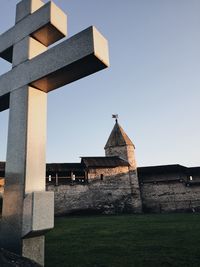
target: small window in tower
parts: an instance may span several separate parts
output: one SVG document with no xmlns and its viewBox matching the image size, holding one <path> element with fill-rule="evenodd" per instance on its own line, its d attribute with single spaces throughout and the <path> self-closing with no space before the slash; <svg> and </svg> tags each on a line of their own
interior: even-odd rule
<svg viewBox="0 0 200 267">
<path fill-rule="evenodd" d="M 104 176 L 105 175 L 101 174 L 100 179 L 103 180 Z"/>
<path fill-rule="evenodd" d="M 191 182 L 193 179 L 193 177 L 191 176 L 189 178 Z"/>
</svg>

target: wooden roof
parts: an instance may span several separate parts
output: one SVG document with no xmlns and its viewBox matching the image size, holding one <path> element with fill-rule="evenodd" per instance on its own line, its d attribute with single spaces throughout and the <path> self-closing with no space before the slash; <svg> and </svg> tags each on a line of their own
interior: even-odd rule
<svg viewBox="0 0 200 267">
<path fill-rule="evenodd" d="M 155 166 L 139 167 L 138 170 L 138 174 L 139 176 L 146 175 L 153 175 L 169 173 L 178 172 L 186 172 L 188 168 L 184 166 L 178 164 L 174 164 L 172 165 L 161 165 Z"/>
<path fill-rule="evenodd" d="M 189 176 L 195 176 L 195 181 L 189 182 L 191 183 L 195 183 L 200 181 L 200 167 L 188 167 L 190 168 L 177 164 L 173 164 L 175 165 L 162 165 L 158 166 L 140 167 L 138 169 L 138 174 L 139 182 L 145 183 L 152 182 L 157 182 L 161 181 L 165 182 L 170 181 L 176 181 L 184 179 L 188 180 Z"/>
<path fill-rule="evenodd" d="M 117 120 L 112 131 L 105 146 L 105 150 L 106 149 L 110 147 L 124 146 L 129 145 L 134 146 L 134 145 L 130 139 L 122 128 L 118 123 Z"/>
<path fill-rule="evenodd" d="M 46 166 L 46 172 L 59 172 L 57 173 L 61 172 L 76 171 L 84 171 L 84 166 L 80 163 L 47 163 Z"/>
<path fill-rule="evenodd" d="M 96 168 L 107 168 L 112 167 L 110 168 L 121 166 L 130 166 L 128 162 L 119 157 L 115 156 L 111 157 L 82 157 L 82 164 L 84 164 L 87 168 L 91 167 Z"/>
</svg>

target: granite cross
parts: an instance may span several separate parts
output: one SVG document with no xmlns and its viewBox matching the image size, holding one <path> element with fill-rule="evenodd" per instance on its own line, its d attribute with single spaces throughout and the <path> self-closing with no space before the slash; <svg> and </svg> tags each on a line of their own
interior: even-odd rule
<svg viewBox="0 0 200 267">
<path fill-rule="evenodd" d="M 66 15 L 52 2 L 45 4 L 40 0 L 22 0 L 17 5 L 15 26 L 0 36 L 0 56 L 12 64 L 12 69 L 0 77 L 0 112 L 9 108 L 9 122 L 5 182 L 1 228 L 0 246 L 14 252 L 32 259 L 44 266 L 44 233 L 53 227 L 54 207 L 53 192 L 45 192 L 45 174 L 46 116 L 47 94 L 50 91 L 86 76 L 105 68 L 109 65 L 107 40 L 92 26 L 70 38 L 54 46 L 47 50 L 47 47 L 65 36 L 67 32 L 66 27 L 67 23 Z"/>
</svg>

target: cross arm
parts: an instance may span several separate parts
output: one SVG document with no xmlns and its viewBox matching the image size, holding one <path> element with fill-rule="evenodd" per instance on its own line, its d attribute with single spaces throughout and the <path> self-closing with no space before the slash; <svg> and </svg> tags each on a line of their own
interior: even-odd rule
<svg viewBox="0 0 200 267">
<path fill-rule="evenodd" d="M 23 19 L 19 21 L 16 25 L 1 35 L 0 36 L 0 57 L 1 57 L 10 62 L 12 62 L 12 58 L 13 46 L 15 44 L 24 38 L 30 35 L 39 41 L 46 46 L 47 46 L 64 37 L 67 33 L 67 20 L 66 16 L 53 2 L 49 2 L 33 13 L 27 16 Z"/>
<path fill-rule="evenodd" d="M 43 91 L 48 92 L 87 76 L 105 68 L 109 66 L 108 44 L 106 39 L 101 35 L 95 27 L 92 26 L 79 33 L 60 44 L 54 47 L 50 50 L 46 52 L 32 60 L 31 69 L 32 69 L 31 73 L 33 74 L 30 80 L 30 85 Z M 34 72 L 34 65 L 42 66 L 38 71 L 38 73 Z"/>
<path fill-rule="evenodd" d="M 53 47 L 42 54 L 17 66 L 13 69 L 0 77 L 0 98 L 14 90 L 28 84 L 43 91 L 48 92 L 62 86 L 101 70 L 109 66 L 108 44 L 106 39 L 100 34 L 96 28 L 92 26 L 61 43 Z"/>
</svg>

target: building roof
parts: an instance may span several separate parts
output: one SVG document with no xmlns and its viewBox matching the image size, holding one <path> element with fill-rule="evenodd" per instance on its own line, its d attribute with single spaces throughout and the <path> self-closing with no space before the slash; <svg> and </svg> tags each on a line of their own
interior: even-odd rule
<svg viewBox="0 0 200 267">
<path fill-rule="evenodd" d="M 188 177 L 193 175 L 193 180 L 189 182 L 190 185 L 199 184 L 200 182 L 200 167 L 188 167 L 190 168 L 177 164 L 173 164 L 175 165 L 162 165 L 158 166 L 140 167 L 138 169 L 138 178 L 140 183 L 159 182 L 180 181 L 184 180 L 188 183 Z"/>
<path fill-rule="evenodd" d="M 153 175 L 169 173 L 176 172 L 186 172 L 188 168 L 184 166 L 177 164 L 173 164 L 171 165 L 166 165 L 152 166 L 142 167 L 138 167 L 138 175 L 139 177 L 143 175 Z"/>
<path fill-rule="evenodd" d="M 82 157 L 82 161 L 81 161 L 87 168 L 90 167 L 97 168 L 97 167 L 101 168 L 105 167 L 106 168 L 111 167 L 126 166 L 130 166 L 128 162 L 119 157 L 115 156 L 111 156 L 113 157 Z"/>
<path fill-rule="evenodd" d="M 142 167 L 138 168 L 138 178 L 140 183 L 144 183 L 161 182 L 167 182 L 178 181 L 182 180 L 183 175 L 186 175 L 187 177 L 187 170 L 188 168 L 181 165 L 175 164 L 177 165 L 164 165 L 156 166 Z"/>
<path fill-rule="evenodd" d="M 188 174 L 191 175 L 199 175 L 200 177 L 200 167 L 191 167 L 189 168 L 188 169 Z"/>
<path fill-rule="evenodd" d="M 84 166 L 80 163 L 47 163 L 46 166 L 46 172 L 59 172 L 76 171 L 84 171 Z"/>
<path fill-rule="evenodd" d="M 110 147 L 125 146 L 130 145 L 134 146 L 134 145 L 130 139 L 122 128 L 119 124 L 117 120 L 112 131 L 109 137 L 105 146 L 105 150 L 106 149 Z"/>
</svg>

